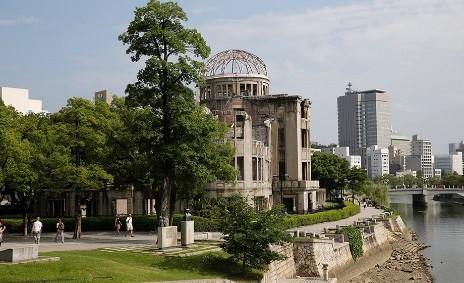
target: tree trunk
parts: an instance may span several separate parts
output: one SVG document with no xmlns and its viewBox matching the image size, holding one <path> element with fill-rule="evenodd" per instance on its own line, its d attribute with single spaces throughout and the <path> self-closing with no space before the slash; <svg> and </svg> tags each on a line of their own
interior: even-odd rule
<svg viewBox="0 0 464 283">
<path fill-rule="evenodd" d="M 169 207 L 169 224 L 170 222 L 172 226 L 173 221 L 173 217 L 175 209 L 176 202 L 177 200 L 176 195 L 176 191 L 175 187 L 174 189 L 171 188 L 170 200 Z"/>
<path fill-rule="evenodd" d="M 161 194 L 159 189 L 155 192 L 154 192 L 153 196 L 155 200 L 155 211 L 157 218 L 162 214 L 160 214 L 161 208 Z"/>
<path fill-rule="evenodd" d="M 27 211 L 24 211 L 23 214 L 23 235 L 26 236 L 28 235 L 28 216 L 27 218 L 28 214 Z"/>
<path fill-rule="evenodd" d="M 75 204 L 76 202 L 76 207 L 75 212 L 76 210 L 75 221 L 75 225 L 74 230 L 73 239 L 80 239 L 81 235 L 81 222 L 82 218 L 81 209 L 81 198 L 79 193 L 76 194 L 76 199 Z"/>
<path fill-rule="evenodd" d="M 169 221 L 170 209 L 171 186 L 170 178 L 166 173 L 166 176 L 164 177 L 162 189 L 160 193 L 161 193 L 161 201 L 160 216 L 164 217 L 167 226 L 170 226 L 171 222 Z"/>
<path fill-rule="evenodd" d="M 242 263 L 242 274 L 245 274 L 246 268 L 246 256 L 244 253 Z"/>
</svg>

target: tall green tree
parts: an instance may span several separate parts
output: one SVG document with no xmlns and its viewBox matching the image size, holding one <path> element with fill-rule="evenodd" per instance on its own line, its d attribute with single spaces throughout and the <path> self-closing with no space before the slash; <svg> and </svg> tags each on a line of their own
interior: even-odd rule
<svg viewBox="0 0 464 283">
<path fill-rule="evenodd" d="M 29 114 L 20 118 L 20 130 L 23 142 L 28 143 L 28 157 L 27 162 L 23 163 L 23 168 L 28 168 L 32 173 L 28 183 L 19 190 L 22 197 L 20 201 L 23 208 L 23 216 L 24 234 L 27 235 L 27 226 L 28 212 L 31 211 L 38 198 L 48 190 L 56 187 L 54 181 L 56 170 L 64 164 L 64 156 L 66 153 L 66 148 L 58 144 L 57 136 L 52 130 L 50 118 L 47 114 Z"/>
<path fill-rule="evenodd" d="M 104 161 L 108 159 L 111 147 L 109 143 L 109 137 L 113 129 L 114 122 L 118 120 L 116 115 L 110 111 L 110 107 L 106 103 L 98 102 L 95 104 L 88 100 L 80 98 L 70 98 L 68 102 L 67 106 L 51 116 L 52 123 L 60 145 L 66 148 L 67 153 L 62 165 L 55 170 L 55 184 L 64 188 L 71 189 L 75 192 L 75 225 L 73 238 L 77 239 L 81 237 L 81 200 L 86 191 L 101 189 L 107 184 L 113 180 L 113 176 L 105 170 Z"/>
<path fill-rule="evenodd" d="M 202 61 L 209 55 L 210 49 L 198 31 L 184 26 L 187 17 L 184 11 L 176 3 L 151 0 L 143 7 L 136 8 L 134 17 L 126 32 L 118 37 L 128 47 L 127 51 L 133 62 L 144 61 L 145 65 L 138 73 L 136 82 L 127 86 L 127 104 L 140 110 L 146 119 L 137 122 L 141 130 L 137 134 L 137 144 L 148 162 L 147 169 L 154 188 L 160 188 L 156 190 L 158 210 L 163 218 L 172 220 L 172 208 L 181 187 L 198 184 L 219 177 L 221 172 L 205 163 L 206 158 L 221 156 L 217 167 L 227 169 L 223 172 L 232 172 L 229 163 L 231 150 L 220 145 L 212 147 L 212 141 L 218 142 L 221 137 L 221 127 L 213 126 L 218 134 L 205 135 L 204 129 L 211 128 L 212 123 L 219 123 L 206 115 L 199 115 L 198 106 L 194 102 L 194 94 L 188 85 L 201 83 L 204 65 Z M 198 125 L 193 125 L 184 119 L 197 118 Z M 226 158 L 227 165 L 221 165 Z M 205 149 L 210 149 L 207 154 Z"/>
<path fill-rule="evenodd" d="M 362 188 L 364 185 L 368 180 L 368 178 L 366 170 L 361 168 L 355 167 L 351 167 L 353 168 L 350 168 L 346 177 L 349 182 L 348 183 L 348 188 L 351 189 L 353 202 L 354 202 L 355 194 L 359 194 L 362 192 Z"/>
<path fill-rule="evenodd" d="M 31 114 L 25 116 L 16 112 L 13 108 L 4 106 L 0 101 L 0 190 L 1 194 L 8 194 L 12 199 L 13 206 L 20 207 L 23 214 L 23 219 L 24 235 L 27 235 L 27 216 L 33 205 L 37 197 L 45 187 L 41 184 L 43 180 L 44 158 L 41 145 L 45 136 L 38 130 L 43 125 L 48 125 L 48 121 L 47 117 L 43 115 Z"/>
<path fill-rule="evenodd" d="M 311 165 L 312 173 L 314 179 L 319 180 L 321 187 L 326 188 L 328 193 L 333 195 L 334 192 L 342 186 L 344 181 L 348 176 L 350 172 L 350 165 L 348 161 L 335 155 L 336 154 L 321 152 L 316 152 L 312 157 L 312 161 Z"/>
</svg>

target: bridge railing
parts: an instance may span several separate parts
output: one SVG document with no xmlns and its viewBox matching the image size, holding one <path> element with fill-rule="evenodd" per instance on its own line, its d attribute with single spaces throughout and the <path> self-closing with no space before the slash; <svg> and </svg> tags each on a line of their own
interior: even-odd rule
<svg viewBox="0 0 464 283">
<path fill-rule="evenodd" d="M 393 191 L 417 191 L 422 190 L 441 191 L 464 191 L 464 186 L 460 186 L 462 187 L 393 187 L 388 190 Z"/>
</svg>

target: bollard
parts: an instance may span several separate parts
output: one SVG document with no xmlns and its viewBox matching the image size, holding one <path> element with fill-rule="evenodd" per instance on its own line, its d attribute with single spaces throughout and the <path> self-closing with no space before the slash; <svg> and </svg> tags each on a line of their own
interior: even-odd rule
<svg viewBox="0 0 464 283">
<path fill-rule="evenodd" d="M 323 280 L 328 281 L 329 277 L 328 276 L 328 264 L 323 264 Z"/>
</svg>

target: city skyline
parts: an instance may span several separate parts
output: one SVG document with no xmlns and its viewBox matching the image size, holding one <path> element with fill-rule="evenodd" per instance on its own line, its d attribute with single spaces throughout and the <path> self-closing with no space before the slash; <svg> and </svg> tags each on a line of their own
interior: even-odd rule
<svg viewBox="0 0 464 283">
<path fill-rule="evenodd" d="M 336 98 L 343 94 L 347 82 L 352 81 L 354 89 L 385 89 L 390 96 L 392 127 L 403 135 L 411 136 L 416 133 L 432 141 L 436 154 L 447 152 L 448 143 L 463 140 L 462 131 L 458 123 L 453 124 L 448 121 L 459 121 L 464 102 L 460 95 L 463 84 L 459 77 L 464 69 L 464 58 L 461 54 L 464 47 L 464 31 L 460 28 L 464 23 L 458 12 L 464 10 L 464 3 L 456 1 L 322 1 L 313 1 L 309 4 L 290 0 L 284 9 L 274 0 L 265 3 L 247 2 L 247 10 L 236 3 L 216 3 L 219 1 L 178 1 L 190 18 L 188 25 L 193 26 L 203 33 L 214 54 L 225 49 L 235 48 L 247 50 L 261 57 L 267 64 L 270 78 L 273 82 L 269 93 L 278 93 L 284 91 L 311 99 L 313 140 L 326 144 L 337 141 L 337 111 Z M 0 4 L 0 34 L 2 38 L 0 78 L 0 85 L 29 89 L 31 98 L 43 100 L 45 110 L 55 111 L 65 105 L 66 99 L 72 96 L 82 96 L 91 99 L 95 91 L 105 89 L 122 96 L 126 85 L 134 80 L 138 66 L 130 61 L 117 37 L 125 28 L 133 15 L 133 7 L 143 5 L 146 1 L 120 1 L 117 6 L 111 1 L 81 1 L 77 3 L 65 3 L 50 1 L 46 5 L 32 1 L 5 1 Z M 431 104 L 430 99 L 440 102 Z"/>
</svg>

